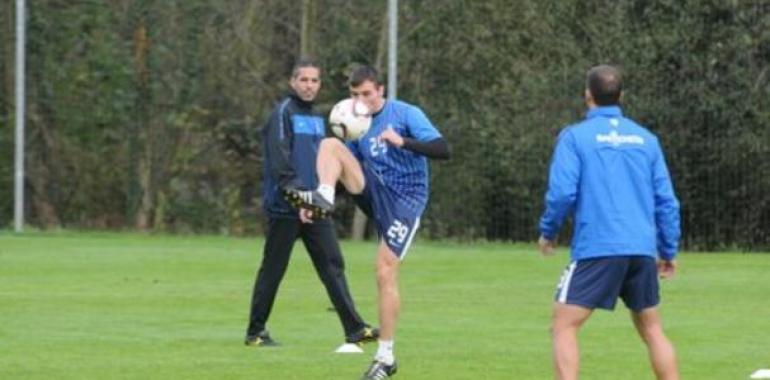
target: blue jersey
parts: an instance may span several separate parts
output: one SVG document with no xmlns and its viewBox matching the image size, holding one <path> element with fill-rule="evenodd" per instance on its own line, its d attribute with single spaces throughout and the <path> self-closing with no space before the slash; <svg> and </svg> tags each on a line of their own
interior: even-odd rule
<svg viewBox="0 0 770 380">
<path fill-rule="evenodd" d="M 362 168 L 378 179 L 381 184 L 394 194 L 399 196 L 395 198 L 401 206 L 411 210 L 417 215 L 423 212 L 427 204 L 429 188 L 428 184 L 429 176 L 427 157 L 404 149 L 391 146 L 379 138 L 380 134 L 389 127 L 401 136 L 410 138 L 420 141 L 431 141 L 442 136 L 425 115 L 422 110 L 415 106 L 398 100 L 387 100 L 381 111 L 373 116 L 372 124 L 368 132 L 357 141 L 349 142 L 349 147 L 362 164 Z"/>
<path fill-rule="evenodd" d="M 574 233 L 572 243 L 572 259 L 576 261 L 587 258 L 626 255 L 644 255 L 672 259 L 676 256 L 680 234 L 679 203 L 674 193 L 663 153 L 656 137 L 650 132 L 624 116 L 618 106 L 595 107 L 589 111 L 585 120 L 562 131 L 553 154 L 545 200 L 546 209 L 540 221 L 540 231 L 545 238 L 554 239 L 567 215 L 574 212 Z"/>
</svg>

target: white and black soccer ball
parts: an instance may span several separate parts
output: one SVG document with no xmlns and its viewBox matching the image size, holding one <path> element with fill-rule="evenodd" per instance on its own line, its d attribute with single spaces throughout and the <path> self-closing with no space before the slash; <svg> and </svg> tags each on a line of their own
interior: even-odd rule
<svg viewBox="0 0 770 380">
<path fill-rule="evenodd" d="M 332 109 L 329 116 L 329 124 L 333 134 L 345 140 L 356 140 L 365 134 L 369 129 L 371 125 L 372 119 L 369 109 L 364 103 L 355 100 L 351 98 L 347 98 L 337 103 Z"/>
</svg>

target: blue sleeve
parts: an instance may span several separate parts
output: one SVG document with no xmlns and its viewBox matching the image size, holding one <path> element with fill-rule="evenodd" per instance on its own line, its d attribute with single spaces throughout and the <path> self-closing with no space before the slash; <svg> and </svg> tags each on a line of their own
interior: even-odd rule
<svg viewBox="0 0 770 380">
<path fill-rule="evenodd" d="M 427 142 L 442 137 L 439 131 L 434 126 L 420 108 L 413 106 L 409 106 L 406 115 L 406 125 L 412 137 L 419 141 Z"/>
<path fill-rule="evenodd" d="M 552 159 L 549 175 L 547 191 L 545 197 L 545 210 L 540 220 L 539 228 L 542 236 L 550 240 L 554 240 L 559 231 L 566 216 L 572 211 L 577 197 L 581 162 L 576 148 L 575 139 L 570 130 L 566 129 L 559 135 Z"/>
<path fill-rule="evenodd" d="M 681 233 L 680 226 L 680 207 L 679 202 L 675 195 L 666 163 L 665 158 L 659 144 L 656 141 L 655 150 L 655 159 L 653 163 L 653 177 L 655 208 L 655 219 L 657 230 L 657 247 L 660 258 L 667 260 L 674 259 L 677 253 L 679 241 Z"/>
</svg>

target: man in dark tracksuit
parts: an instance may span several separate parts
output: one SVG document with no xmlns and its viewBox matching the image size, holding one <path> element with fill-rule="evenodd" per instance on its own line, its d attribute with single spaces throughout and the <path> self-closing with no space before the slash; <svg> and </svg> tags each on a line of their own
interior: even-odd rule
<svg viewBox="0 0 770 380">
<path fill-rule="evenodd" d="M 302 238 L 318 275 L 322 281 L 342 323 L 347 343 L 361 343 L 375 340 L 379 332 L 365 323 L 356 311 L 344 274 L 344 261 L 339 247 L 333 222 L 327 218 L 305 223 L 299 218 L 299 211 L 288 204 L 283 197 L 283 191 L 286 187 L 313 189 L 318 186 L 316 174 L 316 159 L 319 142 L 325 137 L 324 119 L 313 112 L 313 102 L 320 88 L 320 67 L 313 62 L 302 60 L 295 65 L 290 82 L 293 93 L 282 100 L 270 117 L 263 131 L 265 162 L 263 207 L 269 219 L 263 258 L 254 286 L 251 305 L 250 319 L 245 340 L 247 346 L 269 346 L 277 344 L 265 328 L 279 285 L 285 273 L 294 243 L 298 237 Z"/>
</svg>

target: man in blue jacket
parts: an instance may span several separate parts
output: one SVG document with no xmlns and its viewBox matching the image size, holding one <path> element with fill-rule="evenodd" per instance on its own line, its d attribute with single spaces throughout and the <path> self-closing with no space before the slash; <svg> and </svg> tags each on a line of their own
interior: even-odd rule
<svg viewBox="0 0 770 380">
<path fill-rule="evenodd" d="M 313 111 L 313 103 L 321 86 L 320 67 L 312 61 L 301 60 L 295 64 L 290 82 L 292 93 L 283 99 L 272 113 L 262 132 L 265 152 L 265 159 L 263 207 L 269 219 L 262 262 L 254 285 L 249 320 L 244 344 L 251 346 L 276 346 L 265 327 L 280 283 L 285 273 L 293 246 L 298 237 L 302 239 L 318 275 L 322 281 L 342 323 L 347 343 L 360 343 L 376 340 L 379 332 L 365 323 L 356 311 L 344 274 L 344 262 L 337 239 L 334 224 L 330 219 L 317 220 L 312 223 L 303 223 L 300 218 L 299 211 L 284 201 L 283 192 L 286 188 L 315 188 L 318 184 L 315 168 L 319 144 L 326 134 L 324 119 Z"/>
<path fill-rule="evenodd" d="M 571 248 L 571 262 L 564 273 L 556 291 L 552 324 L 553 359 L 556 378 L 562 380 L 578 379 L 579 360 L 577 332 L 596 308 L 613 310 L 618 296 L 630 310 L 635 327 L 647 346 L 652 367 L 658 379 L 679 379 L 674 347 L 663 332 L 658 310 L 659 298 L 658 274 L 664 279 L 674 275 L 680 230 L 679 203 L 674 193 L 663 153 L 655 135 L 623 115 L 619 103 L 622 93 L 622 81 L 620 73 L 614 66 L 600 65 L 589 70 L 587 76 L 586 102 L 589 109 L 585 120 L 564 129 L 559 136 L 553 155 L 545 201 L 545 211 L 540 220 L 539 248 L 545 256 L 553 253 L 557 234 L 565 218 L 572 213 L 574 230 Z"/>
</svg>

